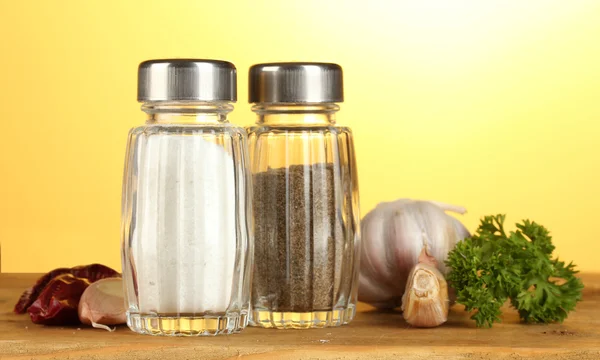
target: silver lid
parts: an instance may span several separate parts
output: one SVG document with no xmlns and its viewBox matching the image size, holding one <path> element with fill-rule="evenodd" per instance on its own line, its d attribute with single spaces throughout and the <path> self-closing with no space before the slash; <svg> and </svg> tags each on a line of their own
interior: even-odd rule
<svg viewBox="0 0 600 360">
<path fill-rule="evenodd" d="M 161 59 L 145 61 L 140 64 L 138 70 L 138 92 L 137 97 L 138 101 L 183 101 L 187 100 L 206 101 L 237 101 L 237 94 L 236 69 L 233 64 L 225 61 L 193 59 Z"/>
<path fill-rule="evenodd" d="M 343 82 L 342 69 L 339 65 L 331 63 L 314 63 L 289 62 L 285 63 L 269 63 L 252 65 L 249 72 L 249 103 L 316 103 L 343 102 Z"/>
</svg>

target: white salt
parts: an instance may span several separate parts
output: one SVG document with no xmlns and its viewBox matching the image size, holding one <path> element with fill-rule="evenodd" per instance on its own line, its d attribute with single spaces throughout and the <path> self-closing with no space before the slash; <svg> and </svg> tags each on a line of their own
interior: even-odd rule
<svg viewBox="0 0 600 360">
<path fill-rule="evenodd" d="M 223 312 L 227 310 L 231 298 L 236 250 L 235 178 L 233 158 L 223 147 L 197 136 L 164 134 L 154 134 L 150 136 L 140 136 L 137 148 L 138 163 L 137 192 L 134 196 L 134 208 L 137 213 L 135 228 L 131 242 L 137 278 L 139 311 L 143 313 L 186 313 Z"/>
</svg>

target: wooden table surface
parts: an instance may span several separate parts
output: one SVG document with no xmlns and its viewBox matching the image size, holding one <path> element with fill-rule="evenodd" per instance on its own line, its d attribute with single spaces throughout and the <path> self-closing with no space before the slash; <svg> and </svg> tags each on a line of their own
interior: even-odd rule
<svg viewBox="0 0 600 360">
<path fill-rule="evenodd" d="M 521 359 L 526 358 L 545 359 L 600 359 L 600 274 L 581 275 L 585 284 L 584 299 L 563 324 L 539 325 L 527 325 L 519 323 L 517 313 L 507 308 L 502 322 L 491 329 L 477 329 L 460 306 L 453 306 L 449 321 L 441 327 L 430 329 L 412 329 L 404 322 L 400 313 L 380 313 L 365 304 L 359 304 L 359 313 L 351 324 L 343 327 L 307 330 L 271 330 L 248 328 L 240 334 L 227 336 L 190 338 L 160 337 L 137 335 L 124 326 L 111 333 L 87 327 L 48 327 L 32 324 L 28 315 L 12 314 L 12 308 L 22 291 L 33 284 L 39 275 L 33 274 L 0 274 L 0 360 L 25 359 L 249 359 L 437 359 Z"/>
</svg>

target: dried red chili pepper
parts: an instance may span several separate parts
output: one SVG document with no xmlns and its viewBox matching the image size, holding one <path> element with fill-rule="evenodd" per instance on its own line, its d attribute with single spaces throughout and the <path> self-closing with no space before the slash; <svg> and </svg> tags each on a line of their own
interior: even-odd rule
<svg viewBox="0 0 600 360">
<path fill-rule="evenodd" d="M 85 289 L 89 286 L 90 282 L 84 278 L 79 278 L 69 274 L 62 274 L 53 278 L 47 285 L 35 301 L 28 309 L 29 314 L 33 323 L 49 325 L 70 325 L 79 323 L 78 310 L 79 301 Z"/>
<path fill-rule="evenodd" d="M 77 277 L 84 278 L 88 280 L 92 283 L 98 280 L 106 278 L 117 277 L 121 277 L 121 274 L 109 267 L 99 264 L 90 264 L 92 265 L 78 266 L 71 268 L 71 274 Z"/>
<path fill-rule="evenodd" d="M 78 266 L 71 268 L 59 268 L 51 271 L 40 278 L 34 286 L 24 292 L 19 299 L 13 311 L 20 314 L 25 313 L 30 306 L 34 303 L 51 280 L 58 276 L 65 274 L 71 274 L 77 277 L 86 279 L 90 282 L 94 282 L 100 279 L 112 277 L 120 277 L 121 275 L 116 271 L 106 266 L 99 264 L 92 264 L 90 265 Z"/>
<path fill-rule="evenodd" d="M 22 314 L 26 312 L 29 306 L 37 299 L 39 295 L 49 282 L 55 277 L 63 274 L 70 273 L 71 269 L 67 268 L 58 268 L 47 273 L 37 280 L 36 284 L 24 292 L 19 299 L 13 311 L 16 313 Z"/>
</svg>

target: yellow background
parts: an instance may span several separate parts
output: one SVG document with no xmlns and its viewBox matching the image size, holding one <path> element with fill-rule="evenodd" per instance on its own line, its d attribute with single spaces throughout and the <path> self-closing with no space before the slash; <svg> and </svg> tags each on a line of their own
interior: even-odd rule
<svg viewBox="0 0 600 360">
<path fill-rule="evenodd" d="M 582 271 L 600 271 L 600 148 L 600 1 L 529 0 L 505 1 L 241 1 L 237 2 L 186 0 L 156 1 L 79 0 L 63 1 L 0 1 L 0 215 L 1 271 L 6 272 L 43 272 L 55 267 L 100 262 L 120 269 L 119 239 L 121 178 L 127 130 L 145 120 L 135 100 L 137 63 L 149 58 L 190 57 L 225 59 L 235 63 L 239 72 L 239 102 L 231 117 L 233 122 L 248 126 L 254 119 L 246 100 L 247 69 L 254 62 L 304 60 L 339 62 L 345 69 L 346 99 L 338 120 L 355 131 L 363 215 L 381 201 L 404 197 L 431 199 L 466 206 L 470 212 L 461 219 L 473 231 L 482 215 L 503 212 L 511 222 L 527 217 L 546 225 L 552 231 L 560 258 L 574 261 Z"/>
</svg>

